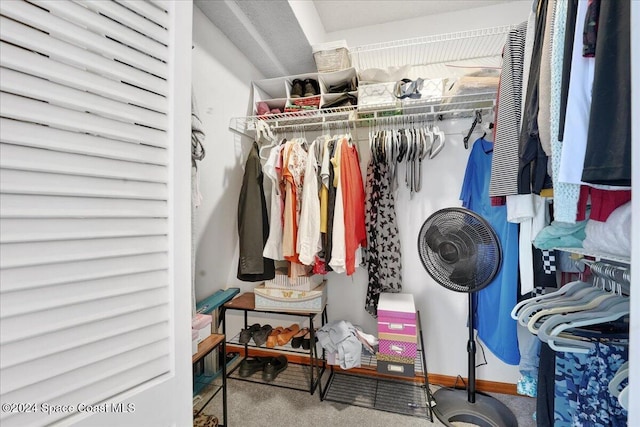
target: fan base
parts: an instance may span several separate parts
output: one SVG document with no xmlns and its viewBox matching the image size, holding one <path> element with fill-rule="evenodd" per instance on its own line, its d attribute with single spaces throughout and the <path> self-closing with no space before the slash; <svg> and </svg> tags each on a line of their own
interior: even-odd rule
<svg viewBox="0 0 640 427">
<path fill-rule="evenodd" d="M 475 403 L 468 402 L 468 397 L 467 390 L 463 389 L 453 389 L 441 388 L 434 393 L 433 398 L 436 404 L 433 409 L 435 415 L 444 425 L 454 427 L 453 422 L 463 422 L 472 424 L 483 427 L 518 427 L 517 419 L 510 409 L 501 402 L 493 397 L 476 391 L 475 399 Z"/>
</svg>

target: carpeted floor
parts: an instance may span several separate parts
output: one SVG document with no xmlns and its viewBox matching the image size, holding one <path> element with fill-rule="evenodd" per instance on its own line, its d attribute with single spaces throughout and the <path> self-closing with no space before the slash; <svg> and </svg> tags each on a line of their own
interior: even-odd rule
<svg viewBox="0 0 640 427">
<path fill-rule="evenodd" d="M 352 426 L 383 427 L 443 426 L 434 416 L 434 422 L 430 423 L 428 419 L 396 414 L 377 410 L 320 400 L 318 392 L 313 395 L 306 392 L 237 380 L 232 378 L 227 380 L 228 396 L 228 425 L 232 427 L 260 427 L 264 426 L 293 427 Z M 535 409 L 535 399 L 517 396 L 494 394 L 498 398 L 510 408 L 517 416 L 519 427 L 535 427 L 533 416 Z M 222 425 L 222 396 L 220 392 L 204 409 L 203 413 L 217 415 Z M 200 409 L 207 399 L 210 392 L 205 389 L 194 400 L 194 408 Z M 466 426 L 470 424 L 460 423 L 456 426 Z M 432 386 L 434 392 L 438 388 Z"/>
</svg>

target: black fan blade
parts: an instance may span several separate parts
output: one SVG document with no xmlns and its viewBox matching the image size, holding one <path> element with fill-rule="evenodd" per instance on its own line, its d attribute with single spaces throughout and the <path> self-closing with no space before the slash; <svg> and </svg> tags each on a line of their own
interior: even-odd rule
<svg viewBox="0 0 640 427">
<path fill-rule="evenodd" d="M 449 278 L 452 282 L 461 285 L 467 285 L 471 282 L 475 282 L 475 277 L 477 266 L 477 255 L 474 253 L 468 257 L 459 259 L 455 265 L 453 270 Z M 472 284 L 472 287 L 475 287 L 475 284 Z"/>
<path fill-rule="evenodd" d="M 431 250 L 437 253 L 439 252 L 439 248 L 441 244 L 447 241 L 440 231 L 437 226 L 430 226 L 425 234 L 425 239 L 427 244 Z"/>
</svg>

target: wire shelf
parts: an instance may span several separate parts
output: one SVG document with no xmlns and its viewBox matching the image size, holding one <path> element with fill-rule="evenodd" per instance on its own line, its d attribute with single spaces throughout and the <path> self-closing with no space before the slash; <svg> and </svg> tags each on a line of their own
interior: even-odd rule
<svg viewBox="0 0 640 427">
<path fill-rule="evenodd" d="M 442 34 L 388 42 L 365 45 L 349 49 L 352 65 L 359 71 L 372 68 L 384 69 L 388 67 L 402 65 L 409 65 L 413 67 L 428 67 L 428 69 L 420 72 L 423 76 L 436 77 L 449 77 L 451 72 L 450 67 L 441 67 L 444 65 L 456 67 L 493 68 L 500 66 L 502 49 L 508 33 L 514 26 L 501 26 L 489 28 Z"/>
<path fill-rule="evenodd" d="M 414 121 L 439 120 L 473 116 L 476 111 L 493 111 L 498 90 L 491 90 L 481 93 L 431 97 L 424 99 L 399 100 L 395 105 L 388 104 L 368 105 L 365 110 L 359 110 L 357 106 L 352 106 L 303 111 L 299 112 L 272 114 L 261 116 L 250 116 L 230 118 L 229 129 L 237 133 L 250 137 L 255 137 L 258 122 L 267 123 L 272 130 L 299 128 L 306 130 L 321 130 L 336 126 L 344 127 L 353 126 L 371 126 L 389 124 L 391 120 L 400 121 Z"/>
</svg>

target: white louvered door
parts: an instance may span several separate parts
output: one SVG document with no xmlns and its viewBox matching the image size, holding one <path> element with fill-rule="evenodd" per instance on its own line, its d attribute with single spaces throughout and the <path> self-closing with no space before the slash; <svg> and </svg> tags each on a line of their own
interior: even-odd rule
<svg viewBox="0 0 640 427">
<path fill-rule="evenodd" d="M 190 315 L 190 213 L 190 126 L 189 117 L 190 77 L 191 2 L 104 0 L 1 0 L 0 5 L 0 395 L 2 427 L 53 425 L 188 425 L 191 421 L 191 386 L 189 321 Z"/>
</svg>

